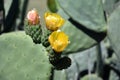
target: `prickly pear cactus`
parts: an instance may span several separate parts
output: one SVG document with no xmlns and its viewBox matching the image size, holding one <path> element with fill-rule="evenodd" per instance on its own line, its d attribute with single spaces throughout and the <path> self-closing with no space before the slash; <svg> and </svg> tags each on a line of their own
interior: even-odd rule
<svg viewBox="0 0 120 80">
<path fill-rule="evenodd" d="M 119 59 L 120 57 L 120 48 L 119 50 L 120 44 L 119 45 L 120 39 L 120 35 L 118 33 L 120 30 L 120 16 L 119 18 L 120 12 L 120 6 L 117 8 L 116 8 L 109 18 L 108 25 L 108 36 L 112 46 L 115 52 Z"/>
<path fill-rule="evenodd" d="M 24 33 L 26 32 L 14 32 L 10 33 L 4 34 L 0 36 L 0 80 L 49 80 L 49 79 L 51 75 L 51 64 L 49 64 L 49 62 L 47 54 L 48 54 L 44 47 L 40 44 L 35 44 L 33 43 L 31 38 Z"/>
<path fill-rule="evenodd" d="M 96 44 L 98 43 L 93 39 L 87 35 L 82 32 L 82 31 L 77 28 L 72 24 L 68 21 L 66 21 L 65 25 L 60 29 L 64 31 L 65 31 L 67 35 L 68 35 L 70 39 L 70 43 L 68 47 L 65 49 L 63 53 L 67 54 L 75 52 L 84 50 L 90 48 L 90 47 L 95 45 Z M 80 35 L 75 35 L 78 34 Z"/>
<path fill-rule="evenodd" d="M 70 43 L 67 48 L 63 51 L 63 53 L 68 55 L 68 54 L 72 55 L 71 58 L 73 60 L 72 63 L 73 68 L 71 67 L 67 70 L 66 71 L 67 78 L 65 79 L 72 80 L 119 80 L 120 78 L 120 68 L 119 70 L 120 64 L 120 48 L 119 50 L 120 44 L 119 45 L 120 39 L 120 34 L 119 36 L 120 28 L 120 0 L 78 0 L 72 1 L 74 0 L 47 0 L 49 4 L 48 5 L 50 11 L 53 12 L 53 8 L 55 10 L 57 9 L 56 13 L 58 13 L 67 20 L 66 21 L 62 28 L 60 29 L 65 32 L 69 37 Z M 86 51 L 93 46 L 97 44 L 96 49 L 93 49 L 88 52 L 88 55 L 83 56 L 81 51 L 85 50 Z M 117 57 L 115 61 L 111 58 L 116 54 Z M 106 47 L 106 41 L 108 44 L 110 40 L 110 44 L 109 46 L 107 45 Z M 94 50 L 96 55 L 93 56 Z M 85 59 L 89 61 L 81 61 Z M 50 3 L 50 1 L 52 2 L 53 1 L 55 3 Z M 74 55 L 77 55 L 77 57 L 74 57 Z M 81 56 L 82 54 L 82 58 L 78 58 Z M 58 73 L 55 72 L 56 76 Z M 75 53 L 80 53 L 80 55 Z M 106 36 L 106 40 L 104 39 Z M 95 60 L 92 59 L 96 58 L 95 59 Z M 77 77 L 76 75 L 77 73 Z"/>
<path fill-rule="evenodd" d="M 104 32 L 106 31 L 106 27 L 105 27 L 106 25 L 103 12 L 102 1 L 100 0 L 90 0 L 92 1 L 86 0 L 75 0 L 77 1 L 69 0 L 64 1 L 66 0 L 58 0 L 58 1 L 60 5 L 67 14 L 74 20 L 79 23 L 83 25 L 88 29 L 98 32 Z"/>
</svg>

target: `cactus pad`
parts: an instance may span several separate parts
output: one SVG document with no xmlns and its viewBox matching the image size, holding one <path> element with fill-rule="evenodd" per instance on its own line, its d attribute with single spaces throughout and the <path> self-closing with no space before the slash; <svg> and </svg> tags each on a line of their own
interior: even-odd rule
<svg viewBox="0 0 120 80">
<path fill-rule="evenodd" d="M 46 29 L 44 29 L 42 33 L 41 40 L 41 44 L 42 42 L 43 46 L 48 47 L 50 44 L 48 40 L 48 38 L 51 33 L 51 31 Z"/>
<path fill-rule="evenodd" d="M 29 36 L 25 35 L 25 32 L 11 32 L 13 33 L 4 34 L 0 36 L 0 80 L 49 80 L 49 78 L 51 74 L 51 64 L 49 64 L 49 60 L 47 54 L 47 52 L 44 47 L 40 44 L 34 44 Z"/>
<path fill-rule="evenodd" d="M 41 25 L 29 25 L 27 20 L 26 20 L 24 29 L 25 29 L 26 34 L 30 36 L 33 40 L 34 43 L 41 43 L 41 38 L 42 32 Z"/>
<path fill-rule="evenodd" d="M 119 18 L 120 14 L 120 5 L 119 7 L 114 10 L 114 11 L 110 16 L 108 22 L 108 35 L 111 45 L 115 52 L 118 58 L 120 59 L 120 43 L 119 45 L 120 39 L 120 33 L 119 35 L 120 29 L 120 16 Z M 119 59 L 119 61 L 120 61 L 120 60 Z"/>
<path fill-rule="evenodd" d="M 103 80 L 95 74 L 90 74 L 92 75 L 87 75 L 80 80 Z"/>
</svg>

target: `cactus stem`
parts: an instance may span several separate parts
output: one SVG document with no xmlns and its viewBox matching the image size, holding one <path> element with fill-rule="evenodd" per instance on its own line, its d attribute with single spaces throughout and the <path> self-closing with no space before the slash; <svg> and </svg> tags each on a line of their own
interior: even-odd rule
<svg viewBox="0 0 120 80">
<path fill-rule="evenodd" d="M 98 76 L 102 77 L 103 75 L 103 62 L 102 58 L 101 45 L 99 43 L 96 48 L 97 48 L 97 63 L 96 72 Z"/>
</svg>

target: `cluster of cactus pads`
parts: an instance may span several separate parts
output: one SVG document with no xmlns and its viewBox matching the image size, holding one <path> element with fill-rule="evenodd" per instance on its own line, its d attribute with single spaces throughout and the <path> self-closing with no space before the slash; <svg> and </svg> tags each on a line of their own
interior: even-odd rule
<svg viewBox="0 0 120 80">
<path fill-rule="evenodd" d="M 120 44 L 119 45 L 120 39 L 120 35 L 118 34 L 120 31 L 120 26 L 119 28 L 120 22 L 120 0 L 74 0 L 76 1 L 70 0 L 47 0 L 48 7 L 51 12 L 55 12 L 58 13 L 64 17 L 67 21 L 63 27 L 62 26 L 62 30 L 66 32 L 66 34 L 71 38 L 69 38 L 71 43 L 64 51 L 65 54 L 71 54 L 68 56 L 71 56 L 73 61 L 73 63 L 69 69 L 65 71 L 65 73 L 67 76 L 68 77 L 63 80 L 119 80 L 120 78 L 120 69 L 117 67 L 120 67 L 120 48 L 119 50 Z M 96 45 L 98 49 L 92 49 L 90 52 L 88 48 L 92 47 L 92 46 Z M 59 72 L 55 75 L 63 75 L 63 72 Z M 94 51 L 98 51 L 96 56 L 93 55 Z M 84 51 L 83 51 L 81 50 L 89 51 L 87 56 Z M 93 63 L 90 62 L 95 58 L 96 58 L 95 62 Z M 103 49 L 101 49 L 101 46 L 107 46 Z M 93 64 L 95 66 L 93 67 L 90 69 Z M 73 64 L 75 66 L 72 68 Z M 87 62 L 86 60 L 88 60 L 88 64 Z M 76 79 L 76 75 L 77 73 L 77 77 Z M 85 58 L 85 61 L 81 61 L 84 60 Z M 113 57 L 116 56 L 118 57 Z M 86 68 L 84 67 L 87 66 Z M 71 34 L 70 32 L 71 30 Z M 105 56 L 106 54 L 106 58 Z"/>
<path fill-rule="evenodd" d="M 120 34 L 119 36 L 120 29 L 119 24 L 120 26 L 120 0 L 63 0 L 42 0 L 47 1 L 48 7 L 51 12 L 46 12 L 44 16 L 46 26 L 39 23 L 41 18 L 36 10 L 34 9 L 28 12 L 27 17 L 25 20 L 24 29 L 26 31 L 20 31 L 2 34 L 2 33 L 10 31 L 14 31 L 14 29 L 18 29 L 14 26 L 18 11 L 18 6 L 19 0 L 7 0 L 8 3 L 13 1 L 9 11 L 6 11 L 9 9 L 4 9 L 3 0 L 1 0 L 0 12 L 3 16 L 3 24 L 0 23 L 0 37 L 0 80 L 120 80 L 120 52 L 119 45 L 120 39 Z M 28 0 L 21 0 L 20 2 L 25 4 L 21 4 L 20 13 L 21 13 L 20 18 L 20 25 L 23 25 L 26 7 Z M 7 17 L 5 12 L 8 12 Z M 23 27 L 18 27 L 18 28 L 23 29 Z M 72 65 L 70 64 L 72 59 Z M 65 20 L 62 18 L 64 16 Z M 1 9 L 3 12 L 2 14 Z M 0 16 L 2 19 L 1 15 Z"/>
<path fill-rule="evenodd" d="M 26 34 L 30 36 L 35 44 L 40 44 L 40 43 L 45 47 L 48 52 L 49 59 L 50 63 L 54 66 L 54 68 L 59 69 L 61 69 L 59 70 L 64 69 L 70 66 L 71 62 L 70 58 L 66 57 L 61 57 L 62 51 L 65 49 L 69 42 L 68 37 L 66 34 L 59 29 L 64 23 L 64 19 L 58 14 L 54 13 L 46 12 L 44 16 L 46 25 L 46 27 L 42 27 L 40 23 L 40 17 L 37 11 L 38 10 L 32 9 L 34 10 L 29 11 L 27 15 L 27 17 L 25 21 L 25 30 Z"/>
<path fill-rule="evenodd" d="M 68 68 L 71 64 L 71 62 L 70 58 L 66 57 L 61 57 L 61 54 L 65 47 L 67 46 L 68 42 L 68 37 L 65 33 L 60 31 L 59 29 L 57 32 L 57 27 L 56 29 L 53 22 L 53 24 L 55 31 L 50 29 L 44 28 L 43 29 L 40 23 L 40 18 L 36 10 L 34 9 L 29 12 L 25 21 L 25 33 L 24 31 L 18 32 L 12 32 L 8 34 L 7 33 L 0 36 L 0 52 L 1 50 L 0 59 L 0 80 L 40 80 L 49 80 L 51 76 L 52 67 L 59 70 Z M 60 20 L 64 20 L 57 14 L 53 13 L 49 13 L 50 14 L 52 14 L 53 18 L 55 14 L 55 18 L 57 17 L 56 15 L 58 15 L 60 19 Z M 56 40 L 52 39 L 55 37 L 58 41 L 61 41 L 61 44 L 58 42 L 58 46 Z M 54 24 L 58 27 L 62 26 L 62 25 L 58 23 L 59 24 Z M 64 36 L 67 43 L 64 43 Z M 55 42 L 56 45 L 52 44 Z M 48 21 L 48 25 L 49 27 L 49 23 Z M 63 25 L 63 22 L 62 23 Z M 50 27 L 51 29 L 51 26 Z M 52 41 L 53 40 L 55 41 Z"/>
</svg>

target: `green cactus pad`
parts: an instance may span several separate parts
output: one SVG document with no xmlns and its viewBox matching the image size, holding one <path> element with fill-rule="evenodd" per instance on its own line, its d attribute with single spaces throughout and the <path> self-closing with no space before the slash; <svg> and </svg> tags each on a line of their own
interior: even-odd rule
<svg viewBox="0 0 120 80">
<path fill-rule="evenodd" d="M 49 79 L 51 75 L 51 64 L 49 62 L 48 55 L 47 57 L 47 52 L 44 47 L 40 44 L 34 44 L 29 36 L 25 35 L 25 32 L 14 32 L 10 33 L 4 34 L 0 36 L 0 80 L 49 80 Z"/>
<path fill-rule="evenodd" d="M 80 51 L 82 51 L 91 47 L 92 47 L 97 44 L 97 42 L 86 34 L 79 29 L 74 26 L 74 25 L 67 21 L 66 22 L 62 28 L 60 29 L 63 31 L 68 35 L 70 42 L 70 43 L 67 47 L 63 52 L 63 54 L 68 54 Z"/>
<path fill-rule="evenodd" d="M 65 71 L 66 70 L 57 71 L 59 70 L 54 70 L 54 79 L 52 80 L 67 80 L 67 75 Z M 72 79 L 71 78 L 71 80 L 72 80 Z"/>
<path fill-rule="evenodd" d="M 103 80 L 95 74 L 89 74 L 91 75 L 87 75 L 85 76 L 81 79 L 79 80 Z"/>
<path fill-rule="evenodd" d="M 56 0 L 47 0 L 47 4 L 49 9 L 51 10 L 49 11 L 56 12 L 58 11 L 57 3 L 56 5 Z"/>
<path fill-rule="evenodd" d="M 116 11 L 115 9 L 114 11 L 110 16 L 108 22 L 108 35 L 111 45 L 115 52 L 118 58 L 120 59 L 120 43 L 119 45 L 120 41 L 120 33 L 119 35 L 120 29 L 120 16 L 119 18 L 120 14 L 120 5 L 117 9 L 116 7 Z M 120 60 L 119 59 L 119 61 L 120 61 Z"/>
<path fill-rule="evenodd" d="M 118 8 L 119 0 L 105 0 L 103 4 L 103 7 L 108 16 L 114 11 L 117 6 Z"/>
<path fill-rule="evenodd" d="M 79 23 L 86 27 L 88 29 L 92 30 L 96 32 L 106 32 L 106 24 L 104 16 L 103 9 L 102 1 L 100 0 L 74 0 L 76 1 L 70 0 L 58 0 L 58 1 L 60 5 L 63 9 L 65 12 L 66 13 L 74 20 Z"/>
<path fill-rule="evenodd" d="M 51 33 L 51 31 L 46 29 L 44 29 L 42 33 L 41 40 L 41 44 L 42 42 L 43 46 L 48 47 L 50 44 L 48 40 L 48 38 Z"/>
</svg>

